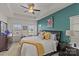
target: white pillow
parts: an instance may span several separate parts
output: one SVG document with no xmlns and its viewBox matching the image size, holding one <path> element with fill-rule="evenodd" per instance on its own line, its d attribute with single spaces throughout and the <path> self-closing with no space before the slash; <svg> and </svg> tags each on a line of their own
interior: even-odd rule
<svg viewBox="0 0 79 59">
<path fill-rule="evenodd" d="M 56 34 L 51 34 L 51 38 L 52 40 L 56 40 Z"/>
<path fill-rule="evenodd" d="M 41 32 L 38 36 L 38 37 L 41 41 L 43 38 L 43 36 Z"/>
</svg>

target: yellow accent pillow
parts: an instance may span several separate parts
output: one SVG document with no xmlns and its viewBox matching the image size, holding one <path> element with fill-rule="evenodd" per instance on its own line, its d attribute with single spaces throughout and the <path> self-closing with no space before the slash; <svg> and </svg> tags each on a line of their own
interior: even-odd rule
<svg viewBox="0 0 79 59">
<path fill-rule="evenodd" d="M 51 33 L 49 32 L 45 32 L 44 34 L 44 38 L 45 40 L 49 40 L 51 36 Z"/>
</svg>

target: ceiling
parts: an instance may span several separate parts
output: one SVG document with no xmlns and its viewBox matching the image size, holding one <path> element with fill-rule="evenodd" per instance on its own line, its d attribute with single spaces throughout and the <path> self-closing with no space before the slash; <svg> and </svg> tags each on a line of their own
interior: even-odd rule
<svg viewBox="0 0 79 59">
<path fill-rule="evenodd" d="M 9 18 L 23 19 L 30 20 L 38 20 L 46 16 L 56 12 L 72 4 L 70 3 L 35 3 L 35 7 L 36 9 L 40 9 L 42 11 L 36 12 L 34 13 L 36 14 L 32 14 L 28 12 L 24 13 L 25 10 L 27 10 L 23 8 L 19 5 L 27 6 L 27 3 L 0 3 L 0 13 L 4 15 Z"/>
</svg>

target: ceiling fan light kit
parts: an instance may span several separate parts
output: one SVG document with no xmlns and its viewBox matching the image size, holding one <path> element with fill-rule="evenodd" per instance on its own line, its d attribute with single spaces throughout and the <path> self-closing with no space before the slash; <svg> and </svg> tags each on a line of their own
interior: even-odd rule
<svg viewBox="0 0 79 59">
<path fill-rule="evenodd" d="M 34 4 L 29 4 L 28 12 L 32 13 L 33 12 L 34 12 L 33 8 L 34 10 Z"/>
<path fill-rule="evenodd" d="M 26 10 L 30 13 L 35 14 L 34 10 L 35 11 L 41 11 L 37 9 L 34 9 L 35 5 L 33 3 L 29 3 L 31 4 L 28 4 L 28 7 L 22 6 L 20 6 L 24 8 L 29 10 Z"/>
</svg>

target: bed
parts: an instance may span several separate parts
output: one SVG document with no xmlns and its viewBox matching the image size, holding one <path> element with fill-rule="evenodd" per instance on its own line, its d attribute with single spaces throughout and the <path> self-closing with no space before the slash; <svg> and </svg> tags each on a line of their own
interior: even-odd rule
<svg viewBox="0 0 79 59">
<path fill-rule="evenodd" d="M 21 56 L 42 56 L 42 55 L 45 55 L 49 53 L 57 51 L 57 47 L 60 40 L 60 36 L 61 36 L 60 34 L 61 34 L 61 31 L 47 31 L 47 30 L 43 30 L 42 32 L 46 31 L 45 32 L 49 32 L 53 34 L 55 34 L 55 37 L 53 37 L 51 36 L 50 40 L 42 40 L 42 38 L 40 38 L 40 36 L 29 36 L 29 37 L 25 37 L 21 39 L 21 41 L 24 41 L 21 48 L 21 53 L 20 54 L 21 54 Z M 28 44 L 28 41 L 30 41 L 32 44 Z M 35 45 L 33 45 L 33 44 L 38 44 L 35 46 Z M 39 48 L 39 50 L 37 48 Z M 27 41 L 25 42 L 25 41 Z M 36 42 L 34 43 L 34 42 Z M 37 46 L 37 48 L 36 47 Z M 32 42 L 31 41 L 32 41 Z M 38 50 L 38 51 L 37 50 Z"/>
</svg>

